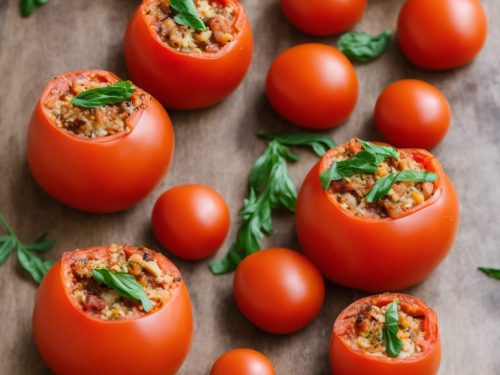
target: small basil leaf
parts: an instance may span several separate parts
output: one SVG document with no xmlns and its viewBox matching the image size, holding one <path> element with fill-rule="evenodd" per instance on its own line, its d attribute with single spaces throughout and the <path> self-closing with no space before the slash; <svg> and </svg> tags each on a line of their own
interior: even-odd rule
<svg viewBox="0 0 500 375">
<path fill-rule="evenodd" d="M 378 164 L 379 164 L 386 158 L 390 158 L 399 159 L 400 156 L 398 151 L 396 148 L 389 146 L 380 146 L 373 143 L 364 141 L 358 138 L 357 140 L 362 145 L 363 149 L 377 156 L 377 160 L 380 160 Z M 379 159 L 384 158 L 381 160 Z"/>
<path fill-rule="evenodd" d="M 186 13 L 197 14 L 197 11 L 195 6 L 192 0 L 171 0 L 170 3 L 170 7 L 174 10 L 179 13 Z"/>
<path fill-rule="evenodd" d="M 15 239 L 11 236 L 10 235 L 2 237 L 2 241 L 0 247 L 0 266 L 3 265 L 13 252 L 15 248 Z"/>
<path fill-rule="evenodd" d="M 21 14 L 23 17 L 27 17 L 29 16 L 35 11 L 36 7 L 35 0 L 21 0 Z"/>
<path fill-rule="evenodd" d="M 51 249 L 55 246 L 56 242 L 55 240 L 44 240 L 46 241 L 42 241 L 36 242 L 32 244 L 26 244 L 25 246 L 28 250 L 40 252 L 46 251 Z"/>
<path fill-rule="evenodd" d="M 121 82 L 116 82 L 111 85 L 99 88 L 91 89 L 82 92 L 70 100 L 73 105 L 85 108 L 94 108 L 119 103 L 128 100 L 133 94 L 135 90 L 130 81 L 119 81 Z"/>
<path fill-rule="evenodd" d="M 374 36 L 370 35 L 364 32 L 349 32 L 342 35 L 339 39 L 338 44 L 339 50 L 345 54 L 350 59 L 361 62 L 369 62 L 374 60 L 381 56 L 387 49 L 390 43 L 391 37 L 391 32 L 386 31 Z"/>
<path fill-rule="evenodd" d="M 290 146 L 304 146 L 309 145 L 317 155 L 317 156 L 321 157 L 328 150 L 336 145 L 335 141 L 330 137 L 326 134 L 310 132 L 285 133 L 264 133 L 262 132 L 258 135 L 271 139 L 279 141 L 282 144 Z"/>
<path fill-rule="evenodd" d="M 398 172 L 397 175 L 397 181 L 403 181 L 424 182 L 433 182 L 437 180 L 437 176 L 435 173 L 428 171 L 423 171 L 403 170 L 405 171 Z"/>
<path fill-rule="evenodd" d="M 326 191 L 330 185 L 330 184 L 333 180 L 338 179 L 337 177 L 338 175 L 336 167 L 337 167 L 337 163 L 335 161 L 329 168 L 320 174 L 320 183 L 324 191 Z"/>
<path fill-rule="evenodd" d="M 175 22 L 176 22 L 181 25 L 187 26 L 199 31 L 203 31 L 207 29 L 205 25 L 202 20 L 195 15 L 194 15 L 187 13 L 178 13 L 174 18 Z"/>
<path fill-rule="evenodd" d="M 398 356 L 402 349 L 402 343 L 397 334 L 399 330 L 398 300 L 394 300 L 386 311 L 385 316 L 385 321 L 383 331 L 383 338 L 385 342 L 386 346 L 386 352 L 389 356 L 394 357 Z"/>
<path fill-rule="evenodd" d="M 45 275 L 53 264 L 52 262 L 43 260 L 29 251 L 23 246 L 17 246 L 17 257 L 20 264 L 32 277 L 35 282 L 40 283 Z"/>
<path fill-rule="evenodd" d="M 482 272 L 490 277 L 500 280 L 500 269 L 488 268 L 482 267 L 477 268 Z"/>
<path fill-rule="evenodd" d="M 392 187 L 395 182 L 400 181 L 428 182 L 437 181 L 437 174 L 427 171 L 420 171 L 407 170 L 385 176 L 378 180 L 374 186 L 366 196 L 366 202 L 373 202 L 383 197 L 388 194 Z"/>
</svg>

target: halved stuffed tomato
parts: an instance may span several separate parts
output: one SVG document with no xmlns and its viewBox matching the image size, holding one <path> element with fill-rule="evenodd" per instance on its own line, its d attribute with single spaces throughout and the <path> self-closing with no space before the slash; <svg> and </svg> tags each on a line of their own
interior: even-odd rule
<svg viewBox="0 0 500 375">
<path fill-rule="evenodd" d="M 252 32 L 243 6 L 238 0 L 194 0 L 195 14 L 190 15 L 190 20 L 197 19 L 198 30 L 180 19 L 181 15 L 169 1 L 161 0 L 144 0 L 131 19 L 125 37 L 125 57 L 128 70 L 134 81 L 149 91 L 167 107 L 177 109 L 196 109 L 210 106 L 220 101 L 230 94 L 241 82 L 250 64 L 253 48 Z"/>
<path fill-rule="evenodd" d="M 37 347 L 45 361 L 56 374 L 68 375 L 107 374 L 174 374 L 183 362 L 190 348 L 193 330 L 192 311 L 187 289 L 177 268 L 161 254 L 142 247 L 120 246 L 112 245 L 87 248 L 63 253 L 62 259 L 53 266 L 43 280 L 37 293 L 33 316 L 33 330 Z"/>
<path fill-rule="evenodd" d="M 68 73 L 55 78 L 46 86 L 32 115 L 28 133 L 28 161 L 34 178 L 46 192 L 64 204 L 83 211 L 103 213 L 123 210 L 135 204 L 151 192 L 167 172 L 174 151 L 174 133 L 170 118 L 159 102 L 140 88 L 132 86 L 133 93 L 128 99 L 115 103 L 104 104 L 110 95 L 86 95 L 88 102 L 73 104 L 77 96 L 90 90 L 107 88 L 120 81 L 113 73 L 100 70 L 85 70 Z"/>
<path fill-rule="evenodd" d="M 434 375 L 438 373 L 441 357 L 441 348 L 439 330 L 436 313 L 423 302 L 415 297 L 403 294 L 382 294 L 364 298 L 355 302 L 345 309 L 335 321 L 330 346 L 330 361 L 334 375 L 358 375 L 362 374 L 379 375 Z"/>
<path fill-rule="evenodd" d="M 296 229 L 301 247 L 305 254 L 316 263 L 326 278 L 344 286 L 371 291 L 390 291 L 403 289 L 419 283 L 435 269 L 448 253 L 454 241 L 459 221 L 459 203 L 455 189 L 437 159 L 427 151 L 419 149 L 394 149 L 386 146 L 384 151 L 391 150 L 393 157 L 383 157 L 371 172 L 354 172 L 343 178 L 333 179 L 322 186 L 319 176 L 332 170 L 334 163 L 339 163 L 343 172 L 355 171 L 366 167 L 373 156 L 368 155 L 376 145 L 364 143 L 370 150 L 366 150 L 358 140 L 354 139 L 329 150 L 312 169 L 304 181 L 298 196 L 296 215 Z M 409 179 L 412 175 L 434 177 L 429 181 L 417 181 Z M 386 184 L 394 179 L 393 184 Z M 379 195 L 385 189 L 385 194 Z"/>
</svg>

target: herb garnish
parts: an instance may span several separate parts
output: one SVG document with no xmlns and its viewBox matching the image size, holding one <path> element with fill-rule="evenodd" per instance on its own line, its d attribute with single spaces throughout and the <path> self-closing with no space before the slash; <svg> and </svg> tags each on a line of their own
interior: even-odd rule
<svg viewBox="0 0 500 375">
<path fill-rule="evenodd" d="M 178 13 L 174 16 L 174 21 L 179 24 L 190 27 L 196 30 L 203 31 L 207 29 L 203 21 L 199 17 L 195 6 L 192 0 L 170 0 L 170 7 Z"/>
<path fill-rule="evenodd" d="M 20 241 L 4 217 L 0 212 L 0 223 L 7 233 L 5 236 L 0 237 L 0 265 L 4 264 L 11 254 L 16 251 L 17 258 L 20 264 L 32 277 L 39 284 L 45 275 L 55 262 L 53 261 L 43 260 L 33 252 L 43 252 L 51 249 L 55 245 L 55 241 L 46 239 L 47 235 L 46 233 L 42 235 L 32 244 L 25 244 Z"/>
<path fill-rule="evenodd" d="M 151 311 L 152 307 L 152 302 L 147 296 L 142 285 L 138 283 L 134 276 L 130 274 L 121 272 L 113 272 L 109 270 L 101 268 L 102 269 L 93 269 L 92 273 L 93 279 L 112 288 L 121 296 L 125 298 L 135 300 L 141 302 L 142 305 L 145 312 Z"/>
<path fill-rule="evenodd" d="M 437 176 L 434 172 L 424 171 L 405 170 L 400 172 L 399 172 L 385 176 L 378 180 L 369 193 L 365 197 L 367 202 L 373 202 L 381 198 L 387 194 L 391 189 L 394 183 L 398 181 L 428 182 L 432 182 L 437 180 Z"/>
<path fill-rule="evenodd" d="M 387 49 L 390 43 L 391 34 L 388 30 L 375 36 L 370 35 L 364 32 L 349 32 L 344 34 L 339 38 L 338 45 L 339 50 L 351 59 L 361 62 L 369 62 L 374 60 L 381 56 Z"/>
<path fill-rule="evenodd" d="M 478 267 L 478 271 L 479 270 L 484 273 L 490 277 L 500 280 L 500 269 L 490 268 L 482 267 Z"/>
<path fill-rule="evenodd" d="M 297 190 L 287 171 L 287 161 L 296 161 L 299 157 L 286 146 L 310 146 L 319 157 L 330 147 L 335 145 L 334 141 L 326 135 L 317 133 L 279 133 L 277 134 L 260 134 L 271 139 L 266 150 L 257 160 L 253 166 L 249 178 L 249 196 L 245 199 L 239 214 L 242 218 L 243 222 L 237 234 L 236 240 L 231 246 L 229 251 L 223 259 L 215 261 L 209 263 L 211 271 L 215 274 L 221 274 L 233 271 L 245 257 L 261 249 L 261 242 L 266 234 L 272 234 L 272 221 L 271 214 L 273 209 L 283 207 L 293 212 L 296 204 Z"/>
<path fill-rule="evenodd" d="M 386 346 L 386 352 L 389 356 L 394 357 L 398 356 L 402 349 L 402 343 L 397 334 L 399 330 L 398 300 L 396 298 L 391 304 L 388 308 L 385 313 L 385 321 L 383 331 L 383 338 L 385 342 Z"/>
<path fill-rule="evenodd" d="M 36 9 L 39 6 L 46 4 L 48 0 L 21 0 L 20 6 L 21 10 L 21 14 L 23 17 L 27 17 L 31 15 Z"/>
<path fill-rule="evenodd" d="M 71 103 L 76 106 L 87 108 L 93 108 L 122 102 L 128 100 L 133 94 L 135 90 L 130 81 L 118 81 L 108 86 L 86 90 L 78 94 L 78 95 L 71 99 Z"/>
</svg>

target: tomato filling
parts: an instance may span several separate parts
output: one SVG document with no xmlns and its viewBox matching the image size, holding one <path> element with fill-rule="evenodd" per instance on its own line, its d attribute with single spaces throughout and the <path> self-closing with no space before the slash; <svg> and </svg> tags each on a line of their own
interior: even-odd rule
<svg viewBox="0 0 500 375">
<path fill-rule="evenodd" d="M 129 130 L 127 120 L 135 111 L 144 105 L 146 93 L 136 87 L 134 94 L 127 100 L 117 104 L 112 104 L 94 108 L 85 108 L 73 105 L 71 101 L 74 97 L 86 90 L 108 86 L 118 80 L 106 75 L 102 75 L 97 72 L 82 72 L 58 78 L 55 84 L 43 100 L 43 105 L 49 117 L 56 126 L 82 138 L 95 138 L 108 136 Z"/>
<path fill-rule="evenodd" d="M 400 217 L 410 210 L 432 197 L 435 190 L 435 184 L 431 182 L 396 181 L 388 194 L 373 202 L 368 202 L 365 198 L 380 178 L 405 170 L 422 171 L 427 170 L 422 160 L 417 160 L 415 154 L 408 150 L 402 149 L 398 151 L 400 155 L 399 160 L 392 158 L 387 158 L 379 165 L 377 170 L 374 174 L 362 173 L 357 173 L 351 176 L 332 181 L 328 190 L 343 209 L 356 216 L 378 219 L 390 217 L 395 218 Z M 351 158 L 361 151 L 362 147 L 355 138 L 348 142 L 335 148 L 335 154 L 331 161 L 341 161 Z"/>
<path fill-rule="evenodd" d="M 141 302 L 123 297 L 115 290 L 95 280 L 93 276 L 93 269 L 105 269 L 115 272 L 120 272 L 132 275 L 143 288 L 153 307 L 151 311 L 156 311 L 169 302 L 173 292 L 178 286 L 181 280 L 180 275 L 169 270 L 161 261 L 161 255 L 144 247 L 138 248 L 125 245 L 119 246 L 113 245 L 106 249 L 99 248 L 83 251 L 76 251 L 64 254 L 66 260 L 63 264 L 63 270 L 66 281 L 66 287 L 73 301 L 86 313 L 103 320 L 115 320 L 137 318 L 146 314 Z"/>
<path fill-rule="evenodd" d="M 199 17 L 204 23 L 207 29 L 203 31 L 199 31 L 187 26 L 181 25 L 175 22 L 174 18 L 176 15 L 175 11 L 170 7 L 170 0 L 152 0 L 147 2 L 144 8 L 144 14 L 150 26 L 154 31 L 160 40 L 175 50 L 187 53 L 200 52 L 217 52 L 227 44 L 233 41 L 234 37 L 237 32 L 235 22 L 237 17 L 236 8 L 232 6 L 224 1 L 202 0 L 193 0 Z"/>
</svg>

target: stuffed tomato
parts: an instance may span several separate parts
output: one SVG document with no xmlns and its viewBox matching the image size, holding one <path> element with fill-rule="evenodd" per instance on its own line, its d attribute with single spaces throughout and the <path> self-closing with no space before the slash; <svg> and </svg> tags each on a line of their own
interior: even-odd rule
<svg viewBox="0 0 500 375">
<path fill-rule="evenodd" d="M 45 88 L 33 113 L 28 132 L 28 161 L 34 178 L 46 192 L 64 204 L 83 211 L 101 213 L 114 212 L 126 209 L 135 204 L 149 194 L 165 175 L 171 162 L 174 148 L 174 133 L 170 118 L 159 102 L 146 92 L 126 81 L 121 81 L 114 74 L 100 70 L 87 70 L 68 73 L 55 78 Z M 86 101 L 74 101 L 83 95 Z M 113 102 L 108 101 L 124 94 Z"/>
<path fill-rule="evenodd" d="M 357 375 L 361 374 L 380 375 L 434 375 L 438 373 L 441 357 L 441 347 L 437 317 L 434 311 L 416 297 L 402 294 L 382 294 L 361 299 L 355 302 L 344 310 L 335 321 L 330 346 L 330 359 L 332 370 L 335 375 Z"/>
<path fill-rule="evenodd" d="M 33 330 L 37 347 L 46 362 L 54 373 L 62 375 L 151 374 L 174 374 L 182 364 L 190 348 L 193 329 L 191 304 L 186 287 L 177 268 L 161 254 L 142 247 L 121 246 L 111 245 L 72 251 L 63 253 L 62 259 L 53 266 L 43 280 L 37 293 L 33 317 Z"/>
<path fill-rule="evenodd" d="M 181 109 L 196 109 L 210 106 L 220 101 L 230 94 L 240 83 L 248 70 L 253 50 L 253 35 L 243 6 L 238 0 L 194 0 L 189 17 L 197 23 L 184 22 L 179 18 L 184 15 L 177 6 L 181 3 L 190 3 L 191 1 L 179 1 L 175 4 L 165 0 L 144 0 L 130 20 L 125 37 L 125 58 L 128 70 L 134 81 L 149 91 L 168 108 Z"/>
<path fill-rule="evenodd" d="M 427 151 L 419 149 L 396 149 L 354 139 L 329 150 L 312 169 L 304 181 L 298 196 L 296 215 L 296 228 L 300 244 L 305 254 L 316 263 L 326 278 L 341 285 L 368 291 L 387 291 L 404 289 L 420 282 L 432 272 L 448 253 L 454 241 L 459 221 L 459 203 L 455 189 L 437 159 Z M 325 180 L 330 174 L 333 178 Z"/>
</svg>

